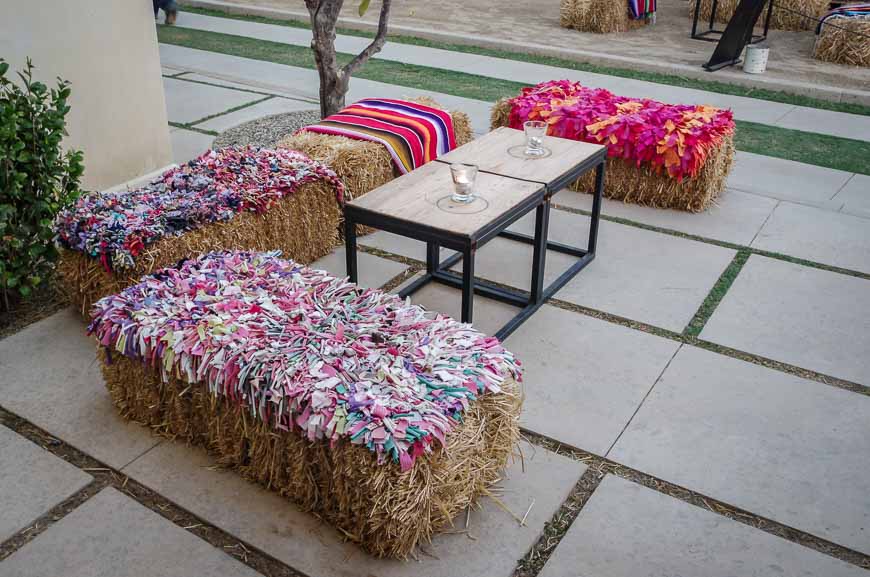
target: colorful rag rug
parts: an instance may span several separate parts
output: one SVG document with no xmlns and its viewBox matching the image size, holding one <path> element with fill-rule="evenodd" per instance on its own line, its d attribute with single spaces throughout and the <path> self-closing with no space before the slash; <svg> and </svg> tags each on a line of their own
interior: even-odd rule
<svg viewBox="0 0 870 577">
<path fill-rule="evenodd" d="M 165 379 L 170 374 L 208 387 L 211 393 L 244 405 L 252 414 L 283 431 L 297 429 L 310 440 L 349 441 L 375 451 L 381 463 L 389 459 L 409 470 L 417 457 L 431 452 L 462 419 L 462 412 L 481 394 L 496 394 L 507 377 L 521 381 L 520 362 L 494 338 L 483 335 L 468 325 L 407 303 L 396 295 L 359 287 L 346 281 L 278 257 L 278 251 L 261 253 L 229 252 L 211 253 L 143 278 L 140 283 L 96 302 L 89 330 L 105 348 L 110 363 L 112 351 L 160 368 Z"/>
<path fill-rule="evenodd" d="M 654 18 L 656 11 L 656 0 L 628 0 L 629 9 L 632 19 L 638 20 L 645 19 Z"/>
<path fill-rule="evenodd" d="M 344 136 L 349 138 L 380 143 L 388 150 L 396 167 L 401 174 L 406 174 L 456 147 L 456 143 L 452 118 L 449 113 L 440 109 L 410 101 L 370 98 L 361 100 L 322 120 L 316 124 L 304 127 L 300 131 Z"/>
<path fill-rule="evenodd" d="M 54 222 L 55 240 L 60 246 L 85 253 L 100 260 L 107 271 L 132 268 L 136 257 L 146 247 L 165 237 L 175 236 L 210 223 L 231 220 L 236 214 L 246 211 L 263 213 L 279 200 L 296 192 L 301 185 L 318 180 L 326 181 L 334 187 L 339 203 L 343 197 L 343 184 L 334 171 L 298 152 L 284 149 L 274 150 L 249 147 L 211 150 L 183 165 L 172 169 L 142 188 L 112 192 L 94 192 L 81 196 L 74 205 L 60 212 Z"/>
<path fill-rule="evenodd" d="M 815 32 L 817 35 L 821 33 L 822 26 L 830 19 L 839 18 L 870 18 L 870 3 L 857 3 L 844 5 L 829 11 L 820 19 Z"/>
<path fill-rule="evenodd" d="M 667 175 L 678 180 L 694 177 L 703 166 L 710 151 L 722 142 L 723 137 L 733 134 L 735 127 L 732 111 L 708 106 L 672 105 L 648 99 L 634 99 L 617 96 L 606 90 L 584 87 L 580 83 L 564 80 L 545 82 L 522 90 L 520 95 L 509 100 L 511 107 L 509 126 L 521 130 L 526 120 L 542 120 L 548 122 L 548 135 L 606 145 L 610 157 L 621 158 L 637 166 L 647 165 L 657 172 L 666 171 Z"/>
</svg>

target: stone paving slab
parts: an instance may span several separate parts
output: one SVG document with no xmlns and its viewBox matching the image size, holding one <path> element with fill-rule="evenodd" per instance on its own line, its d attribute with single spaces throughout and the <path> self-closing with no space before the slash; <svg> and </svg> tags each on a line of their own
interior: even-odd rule
<svg viewBox="0 0 870 577">
<path fill-rule="evenodd" d="M 607 475 L 582 510 L 541 572 L 539 577 L 671 577 L 675 576 L 734 577 L 770 577 L 777 574 L 795 577 L 863 577 L 867 573 L 862 569 L 793 543 L 615 476 Z"/>
<path fill-rule="evenodd" d="M 183 123 L 191 123 L 205 117 L 220 113 L 234 107 L 264 98 L 255 94 L 180 80 L 164 77 L 163 81 L 167 110 L 167 117 L 170 122 Z"/>
<path fill-rule="evenodd" d="M 181 164 L 199 156 L 211 147 L 214 137 L 209 135 L 193 131 L 177 128 L 170 130 L 170 141 L 172 148 L 172 158 L 174 163 Z"/>
<path fill-rule="evenodd" d="M 359 277 L 359 284 L 365 287 L 378 288 L 408 268 L 400 263 L 357 251 L 357 262 Z M 325 270 L 338 277 L 346 276 L 345 248 L 339 247 L 330 254 L 312 263 L 311 267 Z"/>
<path fill-rule="evenodd" d="M 417 260 L 425 264 L 426 257 L 426 243 L 384 231 L 377 231 L 370 234 L 358 237 L 358 244 L 361 245 L 379 249 L 397 255 Z M 452 250 L 441 248 L 440 252 L 440 256 L 442 260 L 454 252 Z"/>
<path fill-rule="evenodd" d="M 749 246 L 779 201 L 767 197 L 735 190 L 725 190 L 713 206 L 701 213 L 692 213 L 676 210 L 652 208 L 616 200 L 604 199 L 602 206 L 602 214 L 721 241 Z M 592 195 L 575 192 L 567 189 L 558 193 L 553 199 L 554 203 L 574 208 L 591 211 L 592 205 Z"/>
<path fill-rule="evenodd" d="M 244 91 L 254 91 L 259 92 L 261 97 L 271 94 L 280 96 L 282 95 L 280 91 L 271 90 L 267 91 L 260 88 L 249 83 L 235 82 L 228 80 L 222 78 L 198 73 L 189 72 L 182 77 L 183 80 L 207 83 Z M 310 102 L 315 107 L 319 107 L 319 101 L 315 98 L 307 98 L 300 96 L 282 96 L 283 97 L 295 100 Z"/>
<path fill-rule="evenodd" d="M 118 415 L 104 384 L 96 358 L 96 343 L 85 335 L 85 322 L 71 309 L 66 309 L 0 341 L 0 405 L 23 417 L 88 454 L 114 467 L 120 468 L 159 442 L 148 430 L 134 424 L 124 423 Z"/>
<path fill-rule="evenodd" d="M 307 101 L 297 100 L 275 97 L 265 101 L 234 112 L 216 117 L 196 125 L 197 128 L 219 132 L 262 117 L 296 111 L 318 109 L 317 106 Z"/>
<path fill-rule="evenodd" d="M 33 577 L 54 576 L 75 577 L 193 577 L 205 575 L 219 575 L 227 577 L 256 577 L 260 574 L 218 549 L 160 516 L 113 488 L 106 488 L 63 518 L 42 534 L 6 559 L 0 566 L 0 577 Z"/>
<path fill-rule="evenodd" d="M 727 187 L 779 199 L 811 204 L 836 210 L 835 205 L 829 201 L 847 182 L 851 177 L 851 173 L 839 170 L 751 153 L 738 151 L 735 157 L 735 163 L 727 181 Z"/>
<path fill-rule="evenodd" d="M 870 219 L 870 175 L 855 174 L 837 194 L 832 200 L 837 203 L 842 205 L 840 209 L 842 212 L 864 217 Z"/>
<path fill-rule="evenodd" d="M 600 225 L 597 258 L 556 294 L 555 298 L 604 311 L 678 332 L 686 326 L 735 254 L 733 250 L 603 220 Z M 478 254 L 475 269 L 477 276 L 528 290 L 531 276 L 532 246 L 499 238 L 482 247 Z M 550 219 L 550 239 L 586 247 L 589 217 L 553 210 Z M 550 282 L 575 261 L 567 255 L 548 251 L 545 282 Z M 522 218 L 513 228 L 529 233 L 533 232 L 534 214 Z"/>
<path fill-rule="evenodd" d="M 93 480 L 91 476 L 52 454 L 4 426 L 0 426 L 0 460 L 4 465 L 0 471 L 0 543 L 27 527 L 34 521 L 55 506 L 84 487 Z"/>
<path fill-rule="evenodd" d="M 580 314 L 545 305 L 507 339 L 506 346 L 523 362 L 525 399 L 521 422 L 523 427 L 551 438 L 599 455 L 606 454 L 679 347 L 679 343 Z"/>
<path fill-rule="evenodd" d="M 744 266 L 734 283 L 700 334 L 702 339 L 855 382 L 870 385 L 870 304 L 870 280 L 853 277 L 753 255 Z"/>
<path fill-rule="evenodd" d="M 870 474 L 870 397 L 801 378 L 686 345 L 677 354 L 608 457 L 638 470 L 864 553 L 870 553 L 870 503 L 865 492 Z"/>
<path fill-rule="evenodd" d="M 870 273 L 870 219 L 782 201 L 776 208 L 754 241 L 751 246 L 757 248 L 856 271 Z"/>
<path fill-rule="evenodd" d="M 418 577 L 510 577 L 517 562 L 535 542 L 544 525 L 561 504 L 585 469 L 583 464 L 541 449 L 524 445 L 524 467 L 518 462 L 511 466 L 504 481 L 501 501 L 521 517 L 535 500 L 524 527 L 488 499 L 481 500 L 482 510 L 472 512 L 468 530 L 477 540 L 473 540 L 465 534 L 440 535 L 426 548 L 434 557 L 418 553 L 419 561 L 378 560 L 370 557 L 353 545 L 341 541 L 338 532 L 309 515 L 298 511 L 289 501 L 247 482 L 232 471 L 209 469 L 213 464 L 204 451 L 176 443 L 165 443 L 127 467 L 125 472 L 190 511 L 311 577 L 405 576 L 412 574 Z M 461 531 L 465 528 L 464 513 L 457 524 Z"/>
<path fill-rule="evenodd" d="M 625 78 L 473 54 L 454 52 L 433 48 L 388 42 L 376 57 L 380 59 L 438 68 L 448 68 L 460 72 L 532 84 L 555 79 L 568 79 L 578 81 L 588 85 L 607 89 L 624 96 L 651 98 L 674 104 L 703 104 L 732 109 L 738 119 L 863 140 L 870 134 L 870 118 L 864 116 L 797 106 L 788 104 Z M 184 27 L 236 35 L 308 47 L 311 41 L 310 30 L 188 13 L 183 13 L 182 20 Z M 356 54 L 367 46 L 371 39 L 337 34 L 336 49 L 340 52 Z"/>
</svg>

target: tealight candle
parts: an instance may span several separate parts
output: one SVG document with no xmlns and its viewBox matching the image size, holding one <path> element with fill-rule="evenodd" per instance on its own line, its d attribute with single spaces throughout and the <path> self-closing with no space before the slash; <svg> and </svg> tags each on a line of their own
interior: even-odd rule
<svg viewBox="0 0 870 577">
<path fill-rule="evenodd" d="M 474 197 L 474 185 L 478 169 L 477 165 L 471 165 L 458 163 L 450 164 L 451 173 L 454 185 L 454 192 L 451 199 L 456 202 L 467 203 L 472 201 Z"/>
</svg>

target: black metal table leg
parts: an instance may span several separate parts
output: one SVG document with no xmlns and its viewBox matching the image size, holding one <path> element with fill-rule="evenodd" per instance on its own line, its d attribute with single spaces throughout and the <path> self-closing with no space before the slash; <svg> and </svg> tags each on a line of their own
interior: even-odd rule
<svg viewBox="0 0 870 577">
<path fill-rule="evenodd" d="M 346 259 L 346 272 L 350 282 L 354 283 L 358 282 L 357 251 L 356 222 L 345 213 L 345 237 Z"/>
<path fill-rule="evenodd" d="M 532 272 L 532 282 L 529 303 L 537 303 L 541 301 L 543 296 L 543 283 L 546 264 L 546 257 L 548 238 L 548 228 L 550 208 L 550 199 L 546 198 L 536 209 L 536 218 L 533 255 Z"/>
<path fill-rule="evenodd" d="M 589 237 L 587 253 L 594 255 L 596 251 L 601 208 L 605 175 L 605 162 L 601 162 L 596 168 L 595 187 L 590 225 Z"/>
<path fill-rule="evenodd" d="M 466 323 L 471 323 L 473 316 L 474 280 L 474 269 L 475 249 L 469 244 L 463 249 L 462 270 L 462 299 L 461 322 Z"/>
<path fill-rule="evenodd" d="M 426 261 L 427 273 L 431 275 L 439 270 L 440 246 L 437 242 L 427 242 L 427 257 Z"/>
</svg>

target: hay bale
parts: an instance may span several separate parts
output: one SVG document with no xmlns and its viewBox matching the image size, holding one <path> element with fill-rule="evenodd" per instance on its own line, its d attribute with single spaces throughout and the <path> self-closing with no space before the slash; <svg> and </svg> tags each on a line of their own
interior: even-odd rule
<svg viewBox="0 0 870 577">
<path fill-rule="evenodd" d="M 834 17 L 827 21 L 837 26 L 823 25 L 815 45 L 814 58 L 824 61 L 853 66 L 870 67 L 870 17 Z"/>
<path fill-rule="evenodd" d="M 94 302 L 101 298 L 116 293 L 137 282 L 142 276 L 186 258 L 209 251 L 237 249 L 262 251 L 280 249 L 286 257 L 307 264 L 331 252 L 338 242 L 338 228 L 341 214 L 332 185 L 321 180 L 301 185 L 297 192 L 281 199 L 263 214 L 245 212 L 228 221 L 211 223 L 178 236 L 163 238 L 146 248 L 135 258 L 135 267 L 108 273 L 99 261 L 81 252 L 61 248 L 58 269 L 68 296 L 86 319 Z"/>
<path fill-rule="evenodd" d="M 799 3 L 790 5 L 788 7 L 811 17 L 807 18 L 790 11 L 774 8 L 770 24 L 771 29 L 796 31 L 807 30 L 814 30 L 818 20 L 829 10 L 831 0 L 803 0 Z M 726 23 L 731 20 L 740 0 L 719 0 L 714 22 Z M 709 22 L 712 6 L 712 0 L 701 0 L 699 22 Z M 695 2 L 690 1 L 689 6 L 689 17 L 694 18 Z M 758 25 L 762 27 L 768 11 L 765 10 L 759 19 Z"/>
<path fill-rule="evenodd" d="M 681 182 L 665 174 L 657 172 L 648 166 L 638 167 L 620 158 L 607 158 L 603 197 L 658 208 L 668 208 L 694 212 L 705 211 L 724 189 L 733 161 L 734 153 L 733 134 L 723 138 L 719 145 L 709 151 L 705 164 L 694 178 L 684 178 Z M 491 128 L 509 126 L 510 106 L 507 99 L 500 99 L 491 111 Z M 588 193 L 594 192 L 594 173 L 589 173 L 568 186 L 571 190 Z"/>
<path fill-rule="evenodd" d="M 376 556 L 406 557 L 420 541 L 427 541 L 496 481 L 518 441 L 521 403 L 520 365 L 511 353 L 469 326 L 427 311 L 392 294 L 358 287 L 344 280 L 267 253 L 232 252 L 210 254 L 185 262 L 167 275 L 150 279 L 94 307 L 92 328 L 106 385 L 122 417 L 145 424 L 161 434 L 208 448 L 220 461 L 338 527 L 343 534 Z"/>
<path fill-rule="evenodd" d="M 278 143 L 278 148 L 288 148 L 302 152 L 311 158 L 322 162 L 334 170 L 345 185 L 345 198 L 354 199 L 396 178 L 400 174 L 394 165 L 391 156 L 383 145 L 373 142 L 357 140 L 341 136 L 312 133 L 304 131 L 286 137 Z M 452 111 L 456 143 L 460 146 L 472 140 L 473 136 L 468 115 L 462 112 Z M 430 98 L 421 97 L 411 100 L 426 105 L 443 109 L 439 104 Z"/>
<path fill-rule="evenodd" d="M 622 32 L 642 27 L 648 23 L 645 19 L 636 20 L 631 17 L 627 3 L 622 0 L 561 0 L 560 7 L 560 26 L 585 32 L 604 33 Z"/>
<path fill-rule="evenodd" d="M 163 436 L 205 447 L 222 465 L 236 469 L 244 477 L 295 502 L 303 511 L 311 512 L 340 529 L 343 535 L 374 556 L 405 558 L 417 544 L 426 543 L 497 480 L 519 438 L 518 420 L 522 396 L 515 381 L 505 382 L 505 394 L 481 396 L 463 415 L 463 422 L 447 436 L 447 447 L 421 459 L 404 475 L 395 464 L 378 465 L 374 454 L 364 447 L 341 441 L 331 449 L 327 443 L 306 441 L 297 431 L 276 434 L 276 430 L 250 415 L 250 411 L 212 396 L 204 386 L 191 386 L 175 377 L 164 383 L 158 373 L 139 362 L 125 358 L 115 359 L 109 365 L 100 353 L 104 379 L 113 401 L 123 418 L 143 424 Z"/>
</svg>

